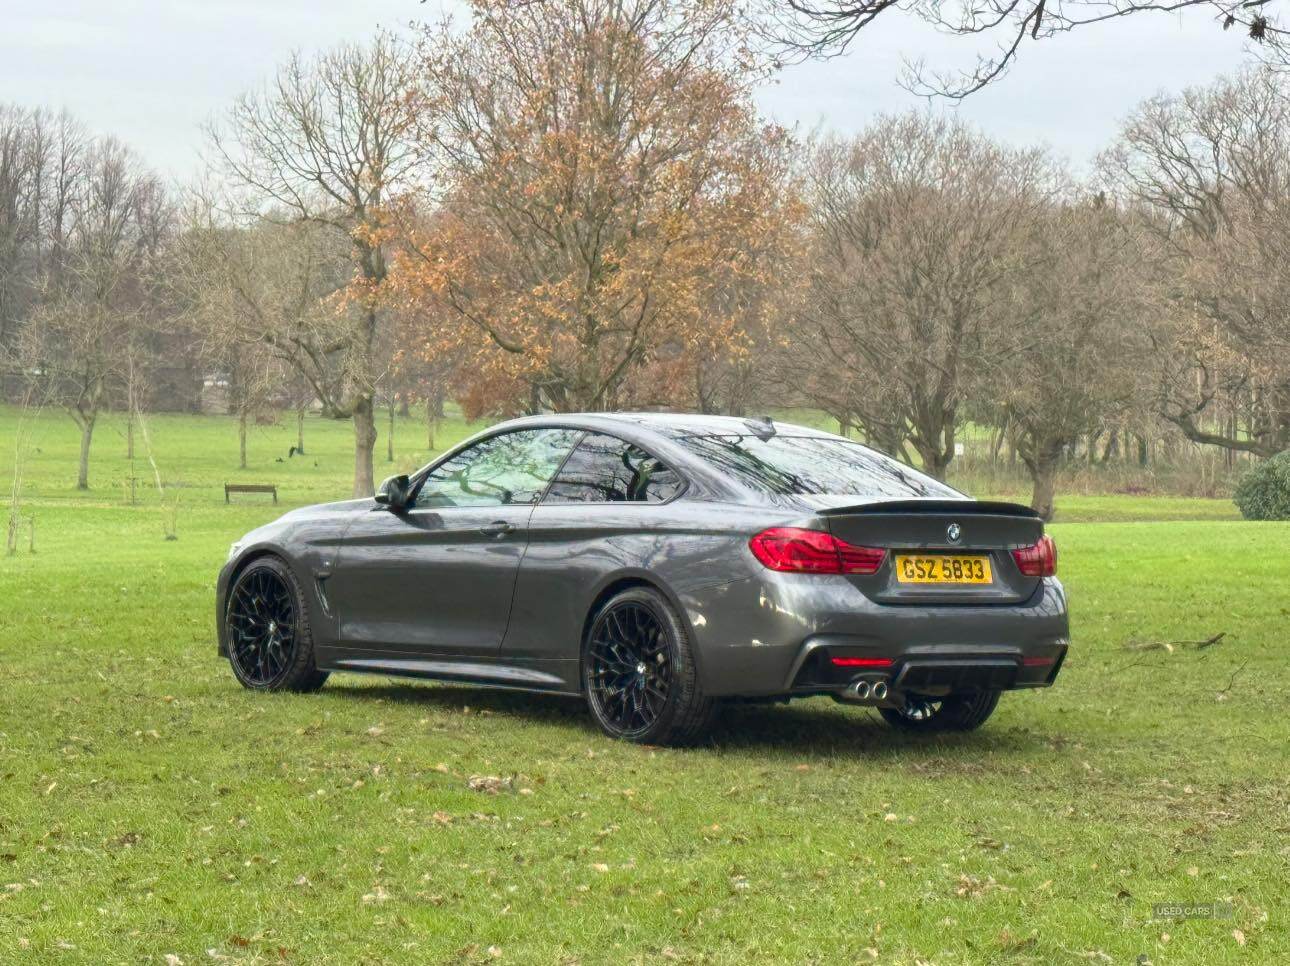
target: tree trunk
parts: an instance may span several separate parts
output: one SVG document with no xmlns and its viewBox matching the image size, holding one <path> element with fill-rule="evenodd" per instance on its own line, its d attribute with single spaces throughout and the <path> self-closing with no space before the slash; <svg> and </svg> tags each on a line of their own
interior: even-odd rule
<svg viewBox="0 0 1290 966">
<path fill-rule="evenodd" d="M 352 415 L 355 438 L 355 454 L 353 494 L 355 498 L 371 496 L 374 491 L 373 468 L 373 452 L 377 437 L 374 415 L 374 400 L 370 393 L 362 393 L 356 398 Z"/>
<path fill-rule="evenodd" d="M 1096 456 L 1097 444 L 1102 434 L 1102 430 L 1099 429 L 1089 433 L 1087 440 L 1087 450 L 1085 456 L 1086 462 L 1091 465 L 1096 463 Z"/>
<path fill-rule="evenodd" d="M 239 437 L 239 469 L 247 469 L 247 412 L 245 408 L 240 408 L 239 413 L 238 431 Z"/>
<path fill-rule="evenodd" d="M 1007 420 L 1003 424 L 998 427 L 992 437 L 991 446 L 991 461 L 992 465 L 997 465 L 1000 460 L 1000 456 L 1006 439 L 1007 431 Z"/>
<path fill-rule="evenodd" d="M 127 413 L 127 460 L 133 460 L 135 455 L 134 449 L 135 445 L 135 416 L 133 408 Z"/>
<path fill-rule="evenodd" d="M 1054 512 L 1056 474 L 1064 446 L 1059 442 L 1050 442 L 1027 449 L 1031 450 L 1021 455 L 1032 479 L 1032 496 L 1030 506 L 1046 521 L 1051 520 Z"/>
<path fill-rule="evenodd" d="M 1101 462 L 1105 464 L 1114 458 L 1118 458 L 1120 449 L 1119 444 L 1119 429 L 1112 429 L 1110 435 L 1102 453 Z"/>
<path fill-rule="evenodd" d="M 302 405 L 297 407 L 297 434 L 296 455 L 305 455 L 304 434 L 305 407 Z"/>
<path fill-rule="evenodd" d="M 91 444 L 96 421 L 96 415 L 81 419 L 81 438 L 77 485 L 78 490 L 88 490 L 88 469 Z"/>
<path fill-rule="evenodd" d="M 394 397 L 392 395 L 389 402 L 388 415 L 387 454 L 387 462 L 394 463 L 394 432 L 395 426 L 396 404 Z"/>
<path fill-rule="evenodd" d="M 1051 521 L 1054 511 L 1056 463 L 1054 460 L 1052 463 L 1038 466 L 1031 471 L 1033 483 L 1032 494 L 1030 505 L 1045 521 Z"/>
<path fill-rule="evenodd" d="M 937 446 L 930 446 L 914 441 L 914 447 L 923 464 L 923 471 L 935 479 L 941 481 L 945 481 L 947 468 L 953 458 L 953 446 L 952 441 L 944 448 Z"/>
<path fill-rule="evenodd" d="M 433 451 L 435 447 L 435 429 L 437 418 L 433 395 L 426 398 L 426 416 L 427 446 L 428 450 Z"/>
</svg>

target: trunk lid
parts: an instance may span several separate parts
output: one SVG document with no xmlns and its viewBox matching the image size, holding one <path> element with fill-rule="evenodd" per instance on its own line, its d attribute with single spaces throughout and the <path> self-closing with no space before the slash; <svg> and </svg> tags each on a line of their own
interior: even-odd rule
<svg viewBox="0 0 1290 966">
<path fill-rule="evenodd" d="M 1043 522 L 1032 509 L 1018 504 L 962 499 L 924 499 L 821 506 L 816 512 L 835 536 L 854 545 L 888 549 L 887 559 L 875 575 L 850 575 L 849 579 L 872 600 L 890 604 L 1015 604 L 1032 597 L 1042 578 L 1022 576 L 1010 550 L 1035 544 L 1043 534 Z M 899 569 L 916 574 L 929 558 L 955 558 L 973 558 L 973 562 L 962 561 L 965 569 L 976 566 L 975 560 L 988 561 L 990 581 L 978 583 L 915 582 L 902 578 Z"/>
</svg>

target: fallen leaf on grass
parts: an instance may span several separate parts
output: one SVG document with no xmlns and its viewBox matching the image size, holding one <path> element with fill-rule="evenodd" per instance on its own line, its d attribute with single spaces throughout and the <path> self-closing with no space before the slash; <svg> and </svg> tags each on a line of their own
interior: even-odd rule
<svg viewBox="0 0 1290 966">
<path fill-rule="evenodd" d="M 999 933 L 997 939 L 998 945 L 1005 950 L 1012 952 L 1019 952 L 1036 945 L 1037 941 L 1035 934 L 1023 937 L 1015 936 L 1005 927 Z"/>
<path fill-rule="evenodd" d="M 966 898 L 977 898 L 995 890 L 1011 891 L 1010 887 L 999 884 L 991 875 L 983 879 L 974 875 L 960 874 L 955 890 L 955 895 Z"/>
<path fill-rule="evenodd" d="M 472 775 L 468 780 L 467 785 L 472 790 L 495 795 L 502 791 L 514 791 L 515 785 L 514 776 L 501 777 L 497 776 L 490 776 Z"/>
</svg>

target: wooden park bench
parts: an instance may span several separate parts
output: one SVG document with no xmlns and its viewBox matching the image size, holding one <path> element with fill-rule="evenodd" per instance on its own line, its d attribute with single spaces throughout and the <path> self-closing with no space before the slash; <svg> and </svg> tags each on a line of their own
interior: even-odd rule
<svg viewBox="0 0 1290 966">
<path fill-rule="evenodd" d="M 235 493 L 271 493 L 273 497 L 273 502 L 276 506 L 278 502 L 276 484 L 239 484 L 225 483 L 224 487 L 226 504 L 230 503 L 230 494 Z"/>
</svg>

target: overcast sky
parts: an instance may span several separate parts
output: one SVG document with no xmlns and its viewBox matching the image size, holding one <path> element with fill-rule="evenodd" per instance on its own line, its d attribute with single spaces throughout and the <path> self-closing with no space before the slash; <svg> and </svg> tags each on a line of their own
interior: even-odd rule
<svg viewBox="0 0 1290 966">
<path fill-rule="evenodd" d="M 197 171 L 201 122 L 223 109 L 238 92 L 259 84 L 286 53 L 369 36 L 378 26 L 401 28 L 415 18 L 438 15 L 442 0 L 423 5 L 414 0 L 74 0 L 18 4 L 5 0 L 0 19 L 0 101 L 68 109 L 98 132 L 118 134 L 164 174 L 184 178 Z M 1079 166 L 1085 164 L 1113 135 L 1119 120 L 1144 96 L 1207 82 L 1245 60 L 1240 32 L 1223 33 L 1203 10 L 1181 15 L 1146 14 L 1027 47 L 1018 66 L 1002 82 L 972 97 L 956 110 L 992 135 L 1017 142 L 1044 142 Z M 875 115 L 925 103 L 897 86 L 903 56 L 923 56 L 932 64 L 972 64 L 975 51 L 970 40 L 942 36 L 894 10 L 867 30 L 843 58 L 791 66 L 758 98 L 767 114 L 808 131 L 820 125 L 846 131 L 858 130 Z"/>
</svg>

